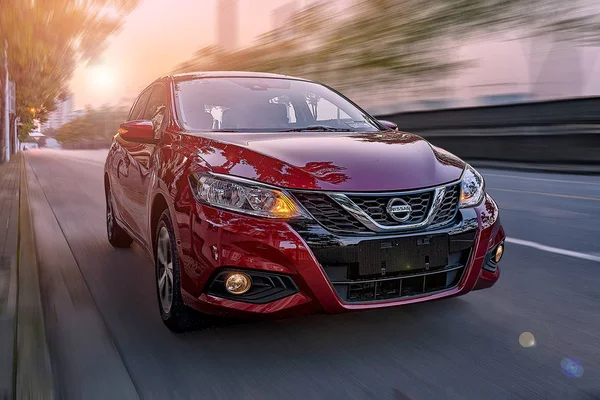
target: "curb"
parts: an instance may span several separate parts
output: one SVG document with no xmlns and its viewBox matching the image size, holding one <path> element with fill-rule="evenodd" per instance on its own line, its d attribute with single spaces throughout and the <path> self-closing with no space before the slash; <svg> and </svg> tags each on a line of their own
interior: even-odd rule
<svg viewBox="0 0 600 400">
<path fill-rule="evenodd" d="M 25 156 L 21 155 L 21 166 L 19 186 L 19 238 L 18 243 L 17 266 L 16 327 L 14 361 L 14 390 L 13 397 L 17 399 L 55 399 L 54 384 L 46 336 L 40 289 L 36 247 L 29 204 L 27 172 Z"/>
<path fill-rule="evenodd" d="M 17 314 L 18 280 L 18 229 L 19 217 L 18 213 L 20 197 L 20 187 L 18 186 L 15 194 L 17 199 L 15 219 L 17 237 L 14 239 L 15 253 L 9 257 L 0 261 L 8 263 L 9 277 L 7 287 L 7 296 L 0 312 L 0 337 L 2 340 L 0 343 L 0 400 L 6 400 L 15 398 L 14 384 L 16 369 L 15 361 Z M 21 162 L 19 159 L 19 179 L 21 170 Z"/>
</svg>

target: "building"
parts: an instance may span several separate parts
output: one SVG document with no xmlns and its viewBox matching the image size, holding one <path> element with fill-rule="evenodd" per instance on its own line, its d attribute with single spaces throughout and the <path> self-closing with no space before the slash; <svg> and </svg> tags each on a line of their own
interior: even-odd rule
<svg viewBox="0 0 600 400">
<path fill-rule="evenodd" d="M 57 129 L 63 125 L 71 121 L 71 115 L 73 111 L 73 95 L 68 95 L 64 101 L 58 103 L 57 108 L 53 111 L 49 113 L 48 119 L 41 127 L 42 131 L 49 129 Z"/>
<path fill-rule="evenodd" d="M 77 118 L 83 116 L 86 112 L 86 111 L 82 109 L 78 109 L 71 112 L 71 113 L 69 116 L 69 122 L 72 121 Z"/>
<path fill-rule="evenodd" d="M 238 43 L 238 21 L 239 13 L 238 0 L 219 0 L 217 7 L 217 45 L 226 51 L 232 51 L 236 50 Z"/>
<path fill-rule="evenodd" d="M 2 100 L 0 100 L 0 163 L 8 161 L 16 151 L 18 144 L 17 132 L 18 120 L 16 116 L 16 89 L 15 84 L 11 79 L 8 69 L 8 45 L 5 43 L 4 49 L 0 53 L 0 96 L 2 96 Z"/>
<path fill-rule="evenodd" d="M 474 67 L 461 70 L 453 80 L 454 94 L 473 105 L 489 105 L 527 101 L 538 101 L 594 95 L 600 95 L 600 64 L 594 61 L 600 57 L 600 47 L 584 46 L 572 41 L 561 41 L 551 35 L 515 39 L 516 34 L 507 34 L 465 45 L 461 51 L 463 58 L 475 60 Z"/>
</svg>

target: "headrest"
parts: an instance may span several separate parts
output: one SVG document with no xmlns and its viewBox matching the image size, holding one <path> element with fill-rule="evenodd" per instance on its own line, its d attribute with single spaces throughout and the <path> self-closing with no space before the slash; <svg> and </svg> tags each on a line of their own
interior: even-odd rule
<svg viewBox="0 0 600 400">
<path fill-rule="evenodd" d="M 222 116 L 222 120 L 221 129 L 234 129 L 247 127 L 245 124 L 245 113 L 246 115 L 245 109 L 237 108 L 231 108 L 233 109 L 228 109 L 223 112 Z"/>
<path fill-rule="evenodd" d="M 255 116 L 257 122 L 255 123 L 257 127 L 272 128 L 278 128 L 287 125 L 289 121 L 287 113 L 287 106 L 284 104 L 268 103 L 253 107 L 251 113 Z"/>
<path fill-rule="evenodd" d="M 285 104 L 269 104 L 270 108 L 268 112 L 269 118 L 275 122 L 279 124 L 288 124 L 289 122 L 287 107 Z"/>
<path fill-rule="evenodd" d="M 213 121 L 214 121 L 213 117 L 210 113 L 206 112 L 202 113 L 194 114 L 193 122 L 192 126 L 199 129 L 204 129 L 209 130 L 213 128 Z"/>
</svg>

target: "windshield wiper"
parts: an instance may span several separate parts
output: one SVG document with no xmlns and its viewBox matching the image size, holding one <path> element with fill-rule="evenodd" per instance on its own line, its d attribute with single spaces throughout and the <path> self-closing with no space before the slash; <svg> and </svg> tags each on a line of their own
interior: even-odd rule
<svg viewBox="0 0 600 400">
<path fill-rule="evenodd" d="M 337 132 L 352 132 L 352 130 L 351 129 L 343 128 L 338 128 L 326 126 L 313 125 L 315 126 L 310 126 L 301 128 L 297 128 L 285 130 L 282 132 L 293 132 L 314 131 Z"/>
</svg>

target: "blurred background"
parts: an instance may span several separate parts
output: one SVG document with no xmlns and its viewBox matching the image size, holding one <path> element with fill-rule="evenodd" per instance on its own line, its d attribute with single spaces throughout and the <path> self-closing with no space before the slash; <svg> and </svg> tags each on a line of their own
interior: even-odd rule
<svg viewBox="0 0 600 400">
<path fill-rule="evenodd" d="M 466 399 L 600 400 L 600 312 L 600 19 L 600 2 L 593 0 L 0 0 L 0 391 L 0 399 L 223 399 Z M 144 250 L 135 245 L 129 250 L 114 250 L 106 239 L 103 169 L 110 142 L 138 94 L 160 75 L 201 70 L 245 70 L 281 73 L 313 79 L 334 87 L 380 119 L 389 120 L 468 160 L 485 176 L 487 190 L 498 203 L 507 237 L 500 281 L 492 289 L 442 301 L 355 314 L 300 317 L 292 320 L 226 325 L 176 336 L 166 330 L 158 317 L 154 282 Z"/>
<path fill-rule="evenodd" d="M 2 83 L 3 105 L 2 144 L 4 158 L 18 147 L 17 141 L 34 141 L 43 146 L 71 148 L 105 148 L 140 90 L 163 74 L 205 70 L 245 70 L 283 73 L 317 80 L 335 87 L 374 115 L 397 121 L 401 129 L 414 131 L 468 158 L 481 158 L 482 147 L 466 152 L 462 143 L 453 146 L 445 138 L 474 129 L 490 134 L 486 142 L 500 150 L 482 158 L 488 161 L 506 161 L 500 154 L 515 143 L 497 138 L 497 133 L 521 134 L 524 129 L 541 135 L 549 125 L 553 134 L 566 130 L 576 134 L 596 129 L 599 101 L 565 102 L 556 109 L 540 102 L 598 96 L 600 92 L 600 5 L 594 0 L 561 1 L 555 0 L 335 0 L 323 1 L 297 0 L 178 0 L 176 4 L 163 0 L 3 1 L 0 34 L 3 44 Z M 564 156 L 553 154 L 552 148 L 542 148 L 548 157 L 533 157 L 541 149 L 527 141 L 525 153 L 512 162 L 563 164 L 576 161 L 574 155 Z M 585 154 L 579 164 L 593 164 L 599 159 Z M 464 109 L 461 113 L 430 113 L 426 111 Z M 576 137 L 581 148 L 589 145 L 589 138 Z M 493 106 L 522 104 L 509 110 Z"/>
</svg>

